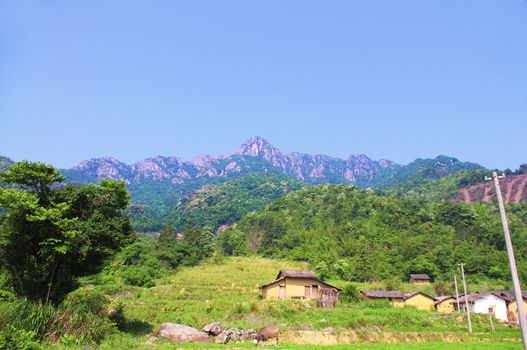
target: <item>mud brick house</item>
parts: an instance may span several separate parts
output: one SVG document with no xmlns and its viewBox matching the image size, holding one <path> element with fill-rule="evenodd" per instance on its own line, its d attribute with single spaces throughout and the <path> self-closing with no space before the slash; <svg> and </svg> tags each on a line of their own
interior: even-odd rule
<svg viewBox="0 0 527 350">
<path fill-rule="evenodd" d="M 399 291 L 392 291 L 370 290 L 362 290 L 360 293 L 365 301 L 383 300 L 387 300 L 391 302 L 393 306 L 397 307 L 412 306 L 418 309 L 425 310 L 433 310 L 435 306 L 436 299 L 428 294 L 419 291 L 410 293 L 403 293 Z"/>
<path fill-rule="evenodd" d="M 338 293 L 340 289 L 318 279 L 314 272 L 309 270 L 280 270 L 275 280 L 259 287 L 262 292 L 262 299 L 266 300 L 279 299 L 319 299 L 321 294 L 321 290 L 327 288 L 335 290 Z"/>
<path fill-rule="evenodd" d="M 410 274 L 409 279 L 409 283 L 423 285 L 428 285 L 430 284 L 431 278 L 426 274 Z"/>
</svg>

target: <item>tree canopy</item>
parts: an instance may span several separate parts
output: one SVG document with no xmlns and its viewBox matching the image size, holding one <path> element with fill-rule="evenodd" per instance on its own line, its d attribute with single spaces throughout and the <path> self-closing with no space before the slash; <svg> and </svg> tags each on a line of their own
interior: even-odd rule
<svg viewBox="0 0 527 350">
<path fill-rule="evenodd" d="M 309 261 L 320 274 L 356 281 L 407 277 L 409 273 L 427 273 L 434 278 L 447 278 L 459 262 L 465 262 L 468 274 L 478 274 L 489 278 L 508 280 L 510 276 L 499 215 L 496 206 L 484 203 L 471 204 L 427 201 L 421 198 L 399 198 L 378 195 L 370 191 L 362 191 L 352 186 L 336 185 L 322 185 L 291 193 L 257 213 L 251 213 L 242 219 L 238 225 L 219 236 L 219 244 L 224 254 L 241 255 L 254 252 L 267 256 Z M 509 220 L 520 271 L 527 277 L 527 205 L 509 205 Z"/>
<path fill-rule="evenodd" d="M 77 277 L 98 272 L 106 259 L 112 256 L 124 246 L 136 239 L 128 219 L 123 213 L 129 201 L 129 195 L 123 183 L 106 180 L 85 186 L 72 184 L 62 185 L 64 178 L 58 170 L 47 164 L 28 162 L 20 162 L 11 166 L 8 171 L 0 173 L 0 183 L 6 185 L 0 191 L 0 207 L 5 209 L 0 221 L 0 263 L 9 276 L 9 282 L 14 293 L 44 303 L 61 300 L 63 296 L 75 287 Z"/>
</svg>

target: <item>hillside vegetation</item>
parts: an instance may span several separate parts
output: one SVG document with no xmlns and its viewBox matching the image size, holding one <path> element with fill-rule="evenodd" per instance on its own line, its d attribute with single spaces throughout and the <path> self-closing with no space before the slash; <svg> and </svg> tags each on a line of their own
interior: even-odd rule
<svg viewBox="0 0 527 350">
<path fill-rule="evenodd" d="M 481 203 L 469 205 L 463 203 L 433 202 L 412 198 L 397 198 L 382 196 L 350 186 L 338 185 L 324 185 L 304 189 L 291 193 L 257 213 L 250 214 L 243 218 L 236 227 L 218 237 L 223 253 L 238 255 L 256 253 L 271 257 L 309 261 L 321 275 L 338 277 L 345 280 L 359 281 L 379 279 L 404 278 L 410 273 L 427 273 L 435 279 L 449 279 L 458 262 L 465 262 L 468 274 L 488 278 L 509 280 L 509 272 L 499 214 L 495 206 Z M 509 218 L 518 263 L 524 282 L 527 277 L 527 209 L 525 205 L 510 206 Z"/>
<path fill-rule="evenodd" d="M 146 204 L 133 206 L 128 210 L 132 223 L 136 229 L 140 231 L 159 230 L 164 222 L 171 224 L 178 230 L 182 230 L 189 222 L 198 227 L 210 226 L 215 229 L 222 225 L 230 225 L 239 220 L 248 212 L 260 210 L 265 206 L 288 193 L 303 188 L 304 184 L 296 180 L 281 175 L 269 173 L 270 174 L 253 174 L 233 179 L 224 183 L 203 185 L 195 189 L 191 187 L 177 191 L 172 191 L 173 187 L 165 186 L 164 201 L 159 201 L 160 195 L 155 189 L 158 185 L 150 187 L 146 185 L 134 186 L 135 192 L 131 199 L 138 203 Z"/>
</svg>

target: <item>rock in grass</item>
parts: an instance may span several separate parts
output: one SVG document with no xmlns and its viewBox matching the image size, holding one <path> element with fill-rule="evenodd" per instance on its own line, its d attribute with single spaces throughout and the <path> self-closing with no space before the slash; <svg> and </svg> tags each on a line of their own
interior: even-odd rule
<svg viewBox="0 0 527 350">
<path fill-rule="evenodd" d="M 215 336 L 219 335 L 223 330 L 223 328 L 221 324 L 216 322 L 217 323 L 212 323 L 207 325 L 202 328 L 203 331 L 212 335 Z"/>
<path fill-rule="evenodd" d="M 157 333 L 158 337 L 162 337 L 174 342 L 210 342 L 209 336 L 205 333 L 197 329 L 187 326 L 179 324 L 169 323 L 162 323 Z"/>
<path fill-rule="evenodd" d="M 216 336 L 215 341 L 216 344 L 227 344 L 230 340 L 230 335 L 225 331 L 222 332 Z"/>
</svg>

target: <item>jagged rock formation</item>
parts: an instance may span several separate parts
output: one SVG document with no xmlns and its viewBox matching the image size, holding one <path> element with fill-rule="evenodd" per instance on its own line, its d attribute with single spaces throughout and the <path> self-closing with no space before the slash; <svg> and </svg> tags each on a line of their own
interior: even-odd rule
<svg viewBox="0 0 527 350">
<path fill-rule="evenodd" d="M 219 156 L 199 155 L 192 160 L 186 161 L 174 156 L 158 156 L 142 160 L 130 165 L 111 157 L 104 157 L 87 160 L 72 168 L 62 170 L 69 181 L 84 183 L 96 182 L 106 178 L 125 182 L 131 185 L 139 185 L 147 183 L 160 183 L 168 185 L 183 185 L 197 181 L 205 182 L 215 179 L 220 182 L 252 173 L 278 173 L 311 184 L 337 183 L 354 184 L 360 187 L 389 187 L 413 177 L 426 178 L 438 178 L 459 170 L 482 168 L 478 164 L 463 162 L 451 157 L 441 156 L 434 159 L 419 159 L 407 165 L 403 166 L 386 159 L 374 160 L 363 154 L 349 156 L 346 160 L 325 155 L 313 155 L 296 152 L 285 154 L 262 137 L 251 137 L 233 152 L 228 154 Z M 0 158 L 0 167 L 5 167 L 13 162 L 7 158 Z"/>
<path fill-rule="evenodd" d="M 314 184 L 323 183 L 352 183 L 362 186 L 368 185 L 382 174 L 386 176 L 402 167 L 389 160 L 374 161 L 365 155 L 352 155 L 346 160 L 324 155 L 312 155 L 296 152 L 285 154 L 261 137 L 252 137 L 230 154 L 219 156 L 200 155 L 190 161 L 184 161 L 177 157 L 164 157 L 160 156 L 146 159 L 130 165 L 121 162 L 114 158 L 107 157 L 88 160 L 71 169 L 64 170 L 67 177 L 73 181 L 84 182 L 91 182 L 106 178 L 123 181 L 130 184 L 146 182 L 164 182 L 174 184 L 182 184 L 188 181 L 203 178 L 207 178 L 235 176 L 256 172 L 278 172 L 305 182 Z"/>
<path fill-rule="evenodd" d="M 517 203 L 527 201 L 527 175 L 515 175 L 513 176 L 508 176 L 500 180 L 500 187 L 505 203 Z M 493 181 L 479 184 L 461 189 L 457 195 L 450 200 L 456 202 L 463 201 L 469 203 L 478 201 L 491 202 L 496 201 L 496 194 Z"/>
</svg>

